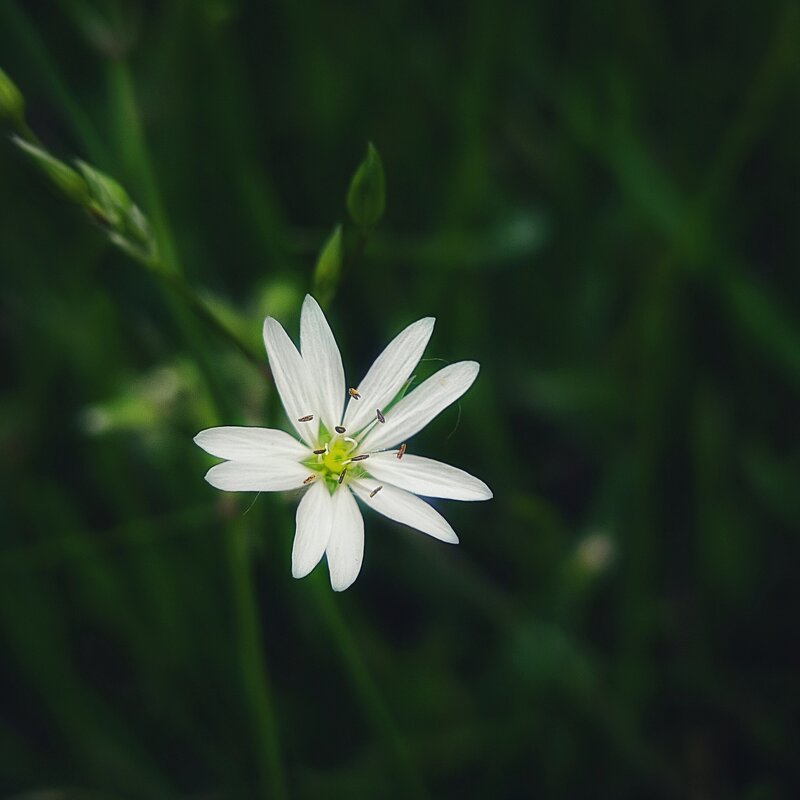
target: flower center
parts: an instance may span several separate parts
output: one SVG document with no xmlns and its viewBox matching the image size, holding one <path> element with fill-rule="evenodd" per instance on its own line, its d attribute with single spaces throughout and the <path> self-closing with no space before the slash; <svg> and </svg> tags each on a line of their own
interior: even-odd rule
<svg viewBox="0 0 800 800">
<path fill-rule="evenodd" d="M 322 457 L 322 467 L 334 477 L 338 478 L 345 468 L 345 462 L 349 460 L 354 452 L 356 445 L 341 438 L 336 438 L 328 443 L 327 451 Z"/>
</svg>

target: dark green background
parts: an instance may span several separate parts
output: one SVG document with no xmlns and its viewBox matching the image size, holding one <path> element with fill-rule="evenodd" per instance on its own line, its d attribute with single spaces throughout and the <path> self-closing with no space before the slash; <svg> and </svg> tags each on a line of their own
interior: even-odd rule
<svg viewBox="0 0 800 800">
<path fill-rule="evenodd" d="M 191 443 L 194 432 L 214 424 L 284 424 L 267 372 L 254 367 L 155 277 L 111 246 L 83 212 L 56 195 L 5 135 L 0 142 L 0 633 L 0 788 L 31 798 L 593 798 L 792 798 L 798 789 L 798 591 L 800 323 L 797 319 L 800 247 L 800 8 L 797 3 L 642 2 L 278 3 L 175 2 L 139 5 L 0 2 L 0 65 L 26 94 L 29 124 L 55 156 L 84 159 L 120 180 L 174 250 L 186 280 L 257 349 L 264 315 L 276 314 L 293 336 L 319 248 L 336 222 L 346 222 L 346 267 L 328 311 L 352 383 L 403 324 L 430 314 L 439 320 L 427 356 L 450 361 L 475 357 L 483 367 L 474 389 L 411 443 L 412 450 L 462 466 L 489 482 L 496 499 L 483 504 L 438 503 L 462 538 L 453 548 L 370 515 L 362 576 L 343 596 L 331 593 L 324 564 L 302 582 L 290 576 L 294 497 L 220 494 L 202 480 L 211 460 Z M 343 199 L 369 139 L 379 148 L 387 176 L 387 213 L 361 254 Z"/>
</svg>

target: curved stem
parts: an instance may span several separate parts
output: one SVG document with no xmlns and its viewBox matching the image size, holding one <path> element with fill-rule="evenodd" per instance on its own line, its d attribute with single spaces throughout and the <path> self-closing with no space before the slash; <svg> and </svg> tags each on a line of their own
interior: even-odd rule
<svg viewBox="0 0 800 800">
<path fill-rule="evenodd" d="M 253 730 L 256 741 L 256 759 L 260 771 L 261 795 L 265 798 L 285 798 L 287 794 L 279 738 L 272 701 L 272 695 L 262 643 L 257 603 L 251 574 L 244 521 L 233 523 L 226 541 L 226 550 L 238 630 L 243 685 L 252 715 Z M 206 306 L 183 279 L 181 266 L 143 132 L 131 74 L 126 61 L 110 61 L 109 78 L 113 96 L 120 147 L 131 171 L 139 177 L 156 234 L 161 255 L 158 263 L 150 265 L 162 280 L 162 285 L 168 286 L 208 323 L 234 341 L 239 348 L 249 356 L 249 352 Z M 192 319 L 184 313 L 184 307 L 171 303 L 177 322 L 195 352 L 211 389 L 215 383 L 213 371 L 204 356 L 202 342 Z"/>
</svg>

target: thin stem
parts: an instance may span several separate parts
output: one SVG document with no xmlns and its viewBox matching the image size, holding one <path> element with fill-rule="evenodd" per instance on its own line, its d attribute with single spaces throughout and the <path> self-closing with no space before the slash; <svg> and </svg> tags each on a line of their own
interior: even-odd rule
<svg viewBox="0 0 800 800">
<path fill-rule="evenodd" d="M 258 751 L 257 759 L 263 798 L 281 800 L 288 797 L 271 686 L 261 635 L 261 630 L 254 586 L 251 572 L 247 533 L 244 520 L 240 518 L 230 524 L 226 543 L 229 571 L 233 590 L 240 649 L 242 677 L 248 699 L 252 706 L 252 723 Z"/>
<path fill-rule="evenodd" d="M 422 798 L 427 797 L 428 793 L 416 768 L 409 748 L 388 707 L 384 702 L 354 639 L 341 614 L 337 601 L 317 571 L 312 580 L 317 602 L 351 680 L 352 686 L 371 722 L 378 732 L 391 748 L 406 785 L 406 796 Z"/>
<path fill-rule="evenodd" d="M 262 797 L 267 798 L 283 798 L 287 796 L 278 732 L 272 702 L 272 696 L 265 656 L 260 640 L 261 630 L 255 593 L 251 575 L 244 522 L 234 523 L 225 543 L 233 592 L 241 653 L 243 683 L 250 707 L 257 748 L 256 759 L 259 765 Z M 164 286 L 169 286 L 205 320 L 234 340 L 240 349 L 244 349 L 231 333 L 220 325 L 215 317 L 183 280 L 181 266 L 143 132 L 130 69 L 125 60 L 110 61 L 109 74 L 120 145 L 132 174 L 139 176 L 153 222 L 161 255 L 157 271 Z M 171 303 L 178 324 L 194 349 L 211 389 L 214 383 L 214 372 L 202 354 L 204 350 L 192 318 L 187 317 L 182 307 Z"/>
</svg>

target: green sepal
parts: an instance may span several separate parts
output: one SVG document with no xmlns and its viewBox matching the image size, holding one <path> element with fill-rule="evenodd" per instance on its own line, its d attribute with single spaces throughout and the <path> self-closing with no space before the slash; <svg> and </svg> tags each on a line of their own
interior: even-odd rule
<svg viewBox="0 0 800 800">
<path fill-rule="evenodd" d="M 382 162 L 378 151 L 371 142 L 368 144 L 366 156 L 357 169 L 351 181 L 347 196 L 347 207 L 353 221 L 363 230 L 371 228 L 381 219 L 385 210 L 385 178 Z"/>
</svg>

